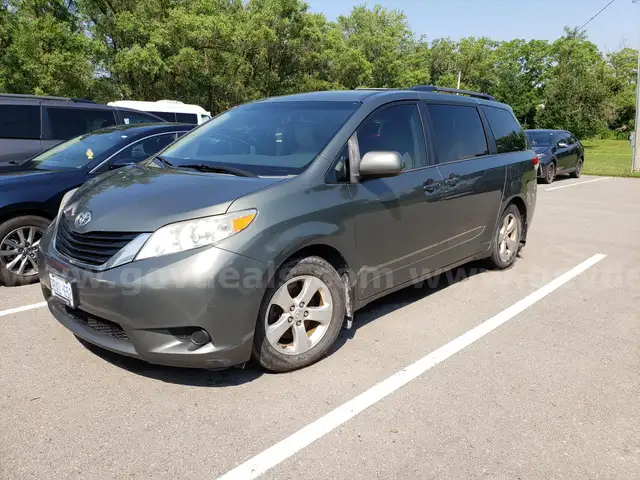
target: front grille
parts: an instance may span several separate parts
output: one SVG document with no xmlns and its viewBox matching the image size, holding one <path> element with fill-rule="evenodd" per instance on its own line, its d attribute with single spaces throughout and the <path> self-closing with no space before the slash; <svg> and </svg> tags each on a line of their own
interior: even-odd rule
<svg viewBox="0 0 640 480">
<path fill-rule="evenodd" d="M 84 326 L 92 329 L 104 335 L 110 336 L 110 337 L 128 342 L 129 340 L 128 336 L 121 326 L 115 323 L 90 314 L 84 311 L 65 306 L 66 313 L 72 317 L 76 322 Z"/>
<path fill-rule="evenodd" d="M 99 266 L 106 262 L 121 249 L 138 236 L 140 233 L 124 232 L 95 232 L 81 233 L 73 232 L 70 228 L 69 221 L 63 216 L 59 222 L 56 239 L 56 249 L 61 253 L 71 259 L 77 260 L 93 266 Z"/>
</svg>

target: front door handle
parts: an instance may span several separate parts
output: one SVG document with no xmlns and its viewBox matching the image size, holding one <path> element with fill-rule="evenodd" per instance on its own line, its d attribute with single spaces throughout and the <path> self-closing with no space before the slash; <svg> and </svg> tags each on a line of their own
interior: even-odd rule
<svg viewBox="0 0 640 480">
<path fill-rule="evenodd" d="M 444 180 L 444 182 L 447 186 L 452 187 L 456 185 L 459 181 L 461 177 L 462 176 L 452 173 Z"/>
<path fill-rule="evenodd" d="M 433 193 L 440 190 L 442 187 L 442 182 L 440 181 L 435 181 L 434 179 L 430 178 L 423 183 L 423 187 L 426 193 Z"/>
</svg>

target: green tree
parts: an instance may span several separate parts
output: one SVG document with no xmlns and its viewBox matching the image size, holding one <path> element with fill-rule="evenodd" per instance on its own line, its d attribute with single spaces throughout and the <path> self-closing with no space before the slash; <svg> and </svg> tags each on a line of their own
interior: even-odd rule
<svg viewBox="0 0 640 480">
<path fill-rule="evenodd" d="M 429 65 L 430 77 L 434 84 L 446 87 L 456 87 L 458 73 L 456 61 L 457 47 L 457 43 L 449 38 L 436 39 L 431 43 Z"/>
<path fill-rule="evenodd" d="M 595 45 L 587 40 L 584 32 L 566 28 L 565 35 L 553 43 L 551 47 L 553 63 L 547 78 L 542 99 L 543 105 L 537 116 L 537 122 L 541 127 L 550 128 L 568 129 L 581 138 L 593 136 L 607 129 L 609 122 L 614 118 L 615 112 L 612 93 L 608 79 L 609 70 L 601 54 Z"/>
<path fill-rule="evenodd" d="M 405 16 L 403 12 L 387 9 L 378 5 L 371 9 L 363 5 L 354 7 L 349 16 L 340 16 L 336 22 L 345 40 L 348 51 L 359 50 L 366 61 L 370 66 L 370 84 L 361 86 L 378 87 L 405 87 L 417 83 L 425 83 L 429 80 L 428 67 L 428 52 L 423 42 L 417 42 Z"/>
<path fill-rule="evenodd" d="M 610 68 L 610 76 L 611 87 L 614 97 L 615 115 L 609 126 L 611 129 L 625 132 L 634 129 L 635 119 L 637 70 L 638 53 L 635 49 L 625 48 L 617 52 L 612 52 L 607 55 L 607 62 Z"/>
<path fill-rule="evenodd" d="M 4 43 L 0 60 L 0 76 L 3 90 L 16 93 L 27 93 L 81 97 L 91 96 L 95 70 L 90 57 L 90 42 L 83 30 L 83 25 L 78 19 L 75 2 L 71 0 L 10 0 L 3 2 L 0 17 L 3 21 L 0 27 L 0 42 Z"/>
<path fill-rule="evenodd" d="M 494 74 L 495 82 L 491 92 L 498 100 L 508 104 L 513 108 L 515 114 L 522 124 L 529 128 L 535 127 L 535 117 L 538 107 L 542 102 L 545 80 L 552 61 L 548 42 L 537 40 L 526 41 L 521 39 L 517 39 L 507 42 L 501 42 L 496 49 L 495 56 Z"/>
</svg>

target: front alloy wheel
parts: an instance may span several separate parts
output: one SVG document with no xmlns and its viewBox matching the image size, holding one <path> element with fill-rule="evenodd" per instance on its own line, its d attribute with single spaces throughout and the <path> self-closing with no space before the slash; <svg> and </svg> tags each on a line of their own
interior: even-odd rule
<svg viewBox="0 0 640 480">
<path fill-rule="evenodd" d="M 318 344 L 325 334 L 332 318 L 333 310 L 331 295 L 327 286 L 322 280 L 312 276 L 304 275 L 289 280 L 278 289 L 272 298 L 265 316 L 265 326 L 267 339 L 273 348 L 286 355 L 295 355 L 305 353 Z"/>
<path fill-rule="evenodd" d="M 45 232 L 49 222 L 41 217 L 30 216 L 28 217 L 18 217 L 7 221 L 0 226 L 0 279 L 7 285 L 19 285 L 35 282 L 38 276 L 37 253 L 40 241 Z"/>
<path fill-rule="evenodd" d="M 275 372 L 285 372 L 311 365 L 326 354 L 337 338 L 345 318 L 345 291 L 344 284 L 337 271 L 324 259 L 314 256 L 300 259 L 294 259 L 287 262 L 276 272 L 274 284 L 266 290 L 262 303 L 254 336 L 253 357 L 262 367 Z"/>
<path fill-rule="evenodd" d="M 37 262 L 37 250 L 40 240 L 45 231 L 33 226 L 27 226 L 18 228 L 12 231 L 1 240 L 0 245 L 0 261 L 5 269 L 13 274 L 23 276 L 30 276 L 38 273 Z"/>
</svg>

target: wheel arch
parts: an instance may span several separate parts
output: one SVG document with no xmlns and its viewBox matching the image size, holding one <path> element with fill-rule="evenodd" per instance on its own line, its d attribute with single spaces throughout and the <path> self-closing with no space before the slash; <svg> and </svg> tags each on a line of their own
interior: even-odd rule
<svg viewBox="0 0 640 480">
<path fill-rule="evenodd" d="M 36 203 L 20 203 L 22 204 L 12 205 L 4 208 L 0 208 L 0 224 L 1 224 L 13 218 L 31 215 L 41 217 L 51 221 L 55 218 L 55 215 L 40 204 Z"/>
<path fill-rule="evenodd" d="M 523 233 L 522 238 L 523 242 L 526 241 L 526 237 L 528 229 L 528 211 L 526 203 L 522 197 L 516 195 L 509 199 L 505 204 L 505 211 L 510 205 L 514 205 L 519 210 L 523 227 Z"/>
<path fill-rule="evenodd" d="M 347 314 L 350 318 L 353 314 L 353 308 L 355 297 L 356 274 L 344 255 L 336 246 L 332 245 L 328 242 L 323 242 L 320 237 L 319 241 L 299 246 L 281 257 L 271 270 L 267 284 L 271 284 L 276 273 L 283 265 L 292 260 L 315 256 L 321 258 L 329 263 L 338 273 L 345 283 L 345 287 L 348 291 L 347 300 Z"/>
</svg>

